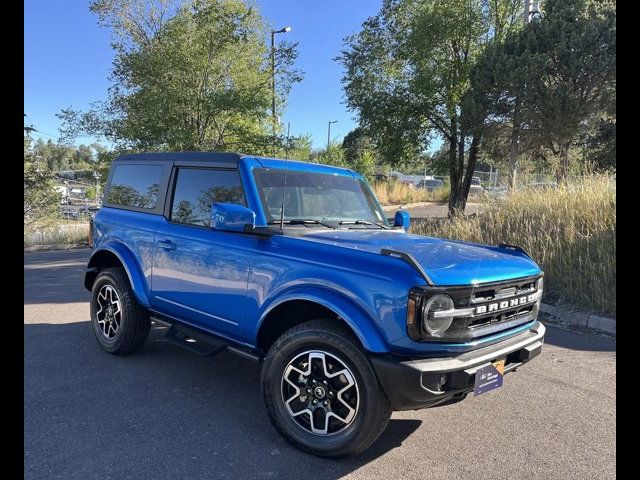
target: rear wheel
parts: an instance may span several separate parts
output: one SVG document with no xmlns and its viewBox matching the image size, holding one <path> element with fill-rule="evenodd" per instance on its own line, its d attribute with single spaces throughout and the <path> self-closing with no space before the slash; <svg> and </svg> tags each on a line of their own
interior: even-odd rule
<svg viewBox="0 0 640 480">
<path fill-rule="evenodd" d="M 334 458 L 355 455 L 365 450 L 377 439 L 388 423 L 391 413 L 391 407 L 364 352 L 350 330 L 333 320 L 314 320 L 294 327 L 283 334 L 269 350 L 262 372 L 262 382 L 265 401 L 271 420 L 281 435 L 299 449 L 311 454 Z"/>
<path fill-rule="evenodd" d="M 123 355 L 135 352 L 141 348 L 150 333 L 150 323 L 148 312 L 136 301 L 127 276 L 123 268 L 114 268 L 103 269 L 98 275 L 92 288 L 90 308 L 93 331 L 96 338 L 101 347 L 107 352 L 118 355 Z"/>
</svg>

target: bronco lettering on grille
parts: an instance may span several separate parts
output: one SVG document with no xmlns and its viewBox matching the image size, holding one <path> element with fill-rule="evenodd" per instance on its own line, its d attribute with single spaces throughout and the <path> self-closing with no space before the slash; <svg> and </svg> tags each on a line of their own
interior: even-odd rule
<svg viewBox="0 0 640 480">
<path fill-rule="evenodd" d="M 535 293 L 527 296 L 524 296 L 506 301 L 491 303 L 486 305 L 478 306 L 475 310 L 475 314 L 480 314 L 496 312 L 534 302 L 537 300 L 537 294 Z"/>
</svg>

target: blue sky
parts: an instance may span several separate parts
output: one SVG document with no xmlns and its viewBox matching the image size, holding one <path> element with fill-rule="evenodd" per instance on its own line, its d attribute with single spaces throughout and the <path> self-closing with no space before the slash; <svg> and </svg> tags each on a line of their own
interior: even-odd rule
<svg viewBox="0 0 640 480">
<path fill-rule="evenodd" d="M 24 108 L 27 124 L 33 124 L 39 131 L 34 137 L 57 140 L 59 123 L 55 115 L 63 108 L 87 109 L 92 101 L 106 99 L 108 80 L 113 55 L 107 30 L 98 26 L 96 16 L 89 12 L 89 0 L 66 0 L 59 2 L 48 0 L 26 0 L 24 4 L 25 13 Z M 326 146 L 328 120 L 338 120 L 337 124 L 332 125 L 332 138 L 340 139 L 354 127 L 353 114 L 345 109 L 341 85 L 342 68 L 333 58 L 340 53 L 344 36 L 359 31 L 363 20 L 379 11 L 381 0 L 257 0 L 263 13 L 276 29 L 289 25 L 294 29 L 275 38 L 299 42 L 299 57 L 296 66 L 305 72 L 304 81 L 293 88 L 283 123 L 291 122 L 291 135 L 311 134 L 316 148 Z M 94 139 L 81 137 L 77 143 L 90 143 Z"/>
</svg>

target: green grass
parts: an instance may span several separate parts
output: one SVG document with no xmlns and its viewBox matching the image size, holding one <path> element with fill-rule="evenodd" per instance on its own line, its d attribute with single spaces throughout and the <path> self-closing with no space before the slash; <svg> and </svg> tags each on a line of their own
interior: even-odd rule
<svg viewBox="0 0 640 480">
<path fill-rule="evenodd" d="M 581 183 L 544 191 L 522 189 L 504 201 L 489 203 L 484 211 L 477 216 L 457 218 L 451 221 L 439 219 L 432 221 L 427 220 L 413 222 L 412 233 L 495 245 L 501 243 L 517 244 L 528 251 L 545 272 L 545 302 L 568 304 L 580 309 L 616 315 L 616 197 L 615 184 L 607 177 L 593 176 L 585 179 Z"/>
</svg>

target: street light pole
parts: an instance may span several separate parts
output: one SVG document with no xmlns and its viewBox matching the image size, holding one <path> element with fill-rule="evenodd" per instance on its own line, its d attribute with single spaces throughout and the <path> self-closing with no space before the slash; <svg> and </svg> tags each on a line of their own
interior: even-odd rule
<svg viewBox="0 0 640 480">
<path fill-rule="evenodd" d="M 328 128 L 327 147 L 327 152 L 329 151 L 330 145 L 330 138 L 331 128 L 331 124 L 338 123 L 338 121 L 329 121 L 328 124 Z"/>
<path fill-rule="evenodd" d="M 293 29 L 289 26 L 288 26 L 276 31 L 271 29 L 271 72 L 272 80 L 271 84 L 272 90 L 272 121 L 273 133 L 275 134 L 277 122 L 276 115 L 276 98 L 275 75 L 275 35 L 279 33 L 285 33 L 290 31 Z"/>
</svg>

